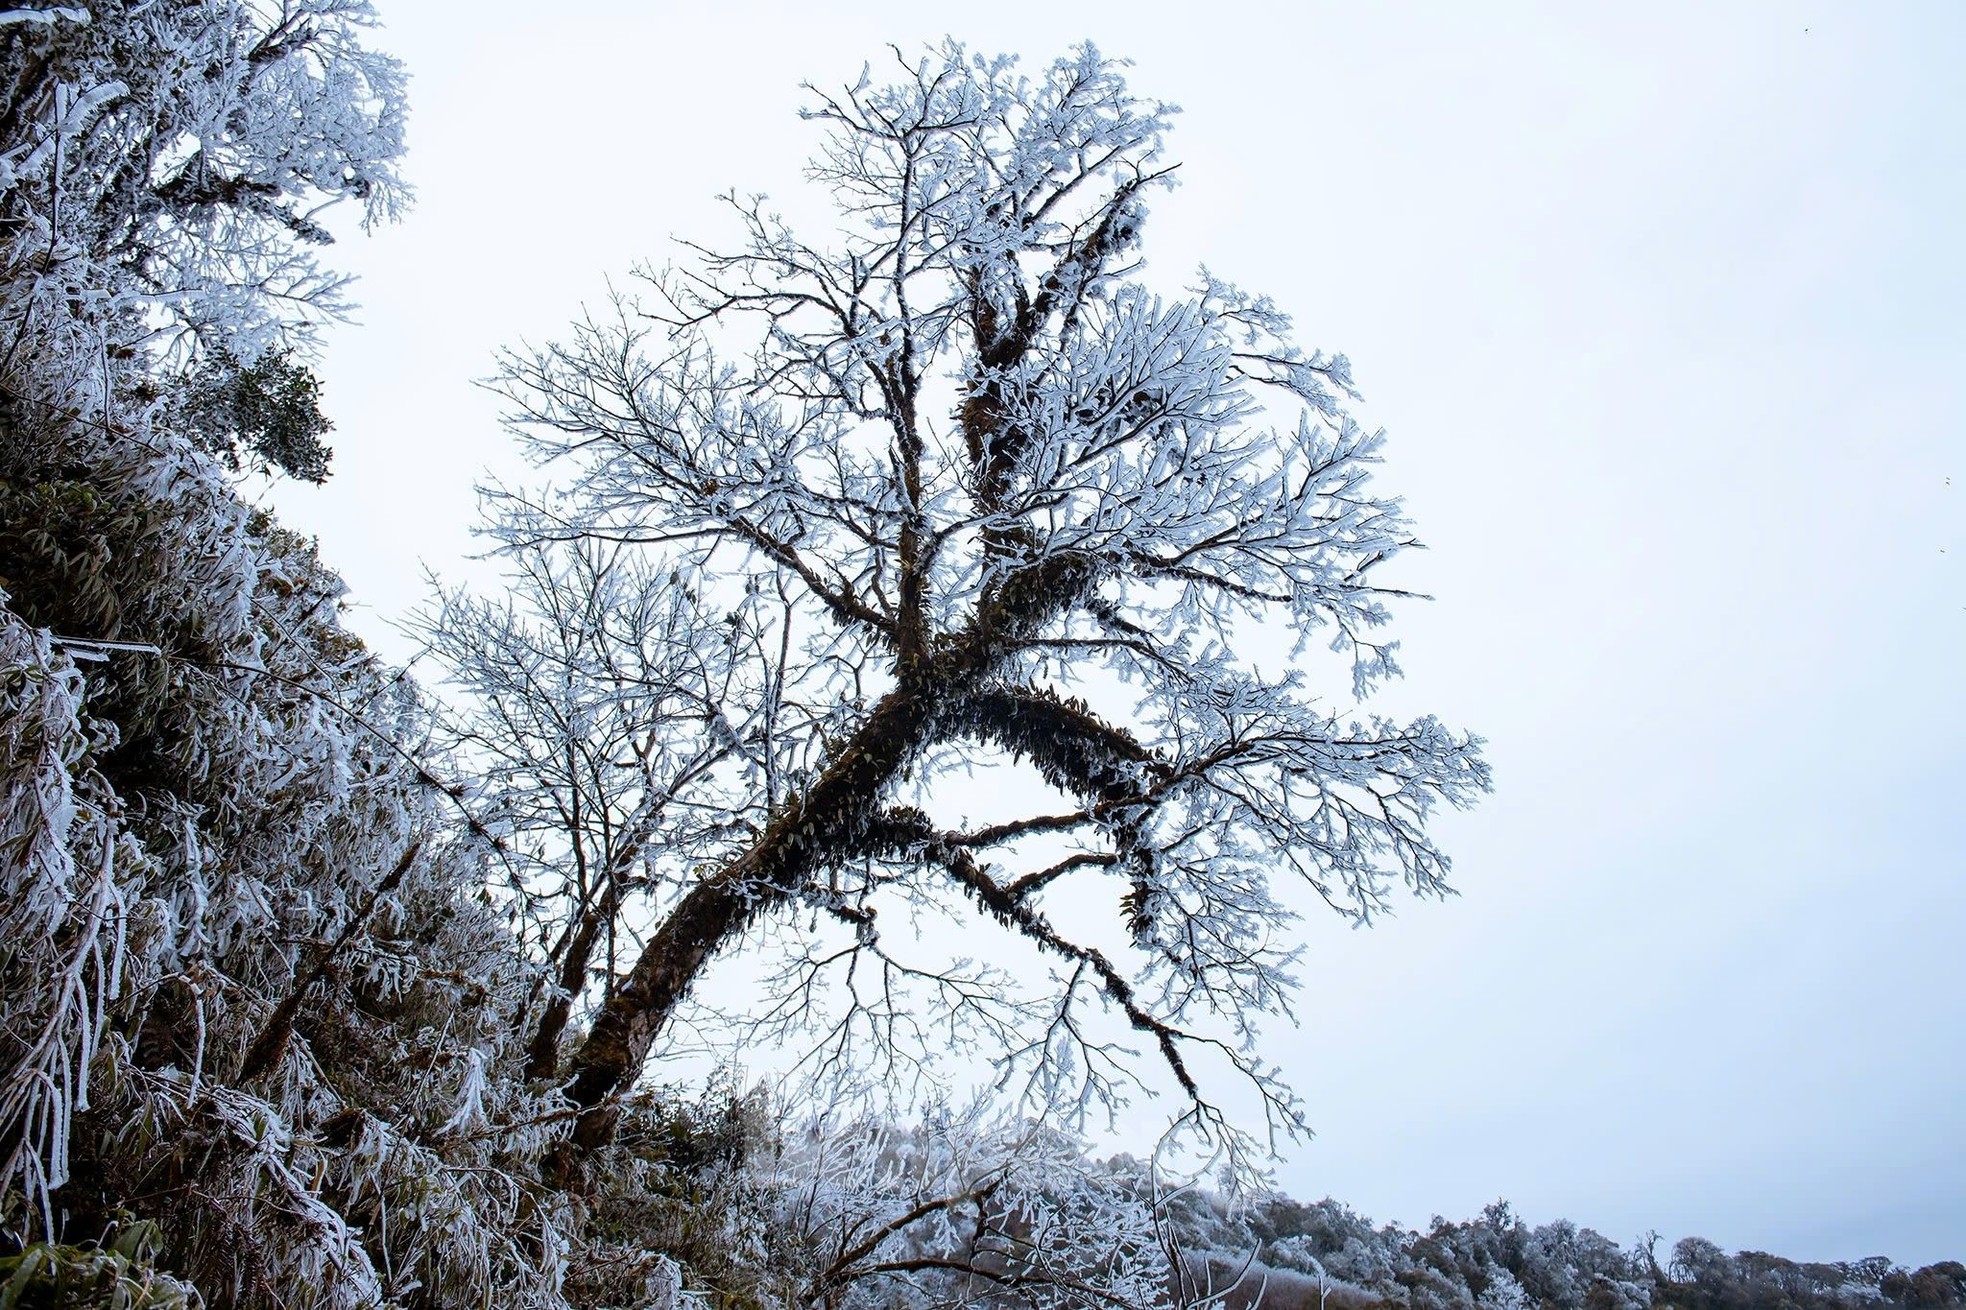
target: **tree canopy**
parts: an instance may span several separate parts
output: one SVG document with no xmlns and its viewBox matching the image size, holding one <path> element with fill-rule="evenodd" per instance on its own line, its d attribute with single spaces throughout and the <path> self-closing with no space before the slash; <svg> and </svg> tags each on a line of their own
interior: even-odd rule
<svg viewBox="0 0 1966 1310">
<path fill-rule="evenodd" d="M 1366 920 L 1401 881 L 1418 894 L 1441 892 L 1448 863 L 1425 829 L 1438 803 L 1466 804 L 1489 785 L 1477 743 L 1429 718 L 1394 723 L 1365 704 L 1397 667 L 1383 567 L 1414 543 L 1398 504 L 1369 485 L 1384 435 L 1358 425 L 1348 361 L 1294 345 L 1283 312 L 1203 270 L 1181 293 L 1156 292 L 1139 273 L 1148 202 L 1176 173 L 1162 151 L 1171 109 L 1131 94 L 1118 64 L 1085 45 L 1034 75 L 951 44 L 810 102 L 823 142 L 808 171 L 839 219 L 824 243 L 800 235 L 756 200 L 730 198 L 743 235 L 732 250 L 697 247 L 555 345 L 509 354 L 498 377 L 518 432 L 562 480 L 556 492 L 502 491 L 493 532 L 518 565 L 518 609 L 453 603 L 445 652 L 466 683 L 505 691 L 475 734 L 515 741 L 511 704 L 538 689 L 556 705 L 583 682 L 594 705 L 637 703 L 634 803 L 586 807 L 619 818 L 607 886 L 584 901 L 614 911 L 631 876 L 655 925 L 604 994 L 570 1061 L 583 1145 L 607 1139 L 609 1101 L 643 1071 L 653 1043 L 709 961 L 753 930 L 810 915 L 838 924 L 838 946 L 792 945 L 774 1019 L 813 1019 L 835 1048 L 888 1047 L 929 1021 L 995 1052 L 1000 1076 L 1071 1106 L 1115 1104 L 1134 1073 L 1097 1011 L 1134 1030 L 1188 1100 L 1186 1127 L 1239 1147 L 1200 1070 L 1221 1063 L 1255 1082 L 1274 1130 L 1301 1127 L 1293 1096 L 1253 1049 L 1259 1016 L 1288 1013 L 1295 907 L 1310 899 Z M 1035 992 L 965 962 L 918 963 L 891 924 L 913 906 L 1002 929 L 1046 957 L 1050 981 Z M 1018 763 L 1052 798 L 1001 822 L 964 823 L 961 772 L 988 758 Z M 582 750 L 588 718 L 570 714 L 527 776 L 569 818 L 580 796 L 557 757 Z M 662 632 L 586 651 L 658 608 Z M 563 991 L 579 991 L 588 963 L 565 932 Z M 1305 656 L 1317 647 L 1335 655 L 1336 678 Z M 836 984 L 844 1014 L 817 1000 Z"/>
</svg>

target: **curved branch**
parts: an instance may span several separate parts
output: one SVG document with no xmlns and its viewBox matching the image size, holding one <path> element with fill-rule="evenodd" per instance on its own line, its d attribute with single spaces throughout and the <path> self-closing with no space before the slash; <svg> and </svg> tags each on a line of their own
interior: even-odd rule
<svg viewBox="0 0 1966 1310">
<path fill-rule="evenodd" d="M 958 731 L 987 741 L 1018 757 L 1031 759 L 1046 781 L 1093 804 L 1110 807 L 1138 799 L 1150 785 L 1167 777 L 1171 770 L 1127 731 L 1105 722 L 1080 701 L 1066 699 L 1051 691 L 998 685 L 965 697 L 953 723 Z"/>
<path fill-rule="evenodd" d="M 1099 981 L 1100 989 L 1135 1029 L 1152 1036 L 1165 1063 L 1185 1093 L 1194 1101 L 1202 1101 L 1200 1089 L 1177 1044 L 1190 1035 L 1155 1016 L 1141 1003 L 1130 981 L 1098 949 L 1082 946 L 1061 936 L 1044 915 L 995 881 L 960 842 L 934 829 L 926 815 L 916 810 L 897 808 L 886 811 L 869 826 L 868 842 L 885 844 L 894 855 L 909 855 L 940 865 L 980 906 L 1007 927 L 1051 953 L 1090 969 Z"/>
<path fill-rule="evenodd" d="M 793 547 L 741 517 L 732 516 L 724 520 L 732 530 L 777 563 L 795 573 L 814 596 L 841 620 L 861 623 L 881 634 L 891 642 L 897 640 L 897 627 L 893 620 L 873 608 L 852 593 L 843 581 L 837 586 L 827 583 L 813 566 Z"/>
</svg>

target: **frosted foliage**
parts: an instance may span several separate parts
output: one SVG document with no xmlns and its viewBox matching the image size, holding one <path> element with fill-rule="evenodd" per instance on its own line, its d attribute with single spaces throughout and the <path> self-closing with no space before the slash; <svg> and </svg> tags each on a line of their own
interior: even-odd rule
<svg viewBox="0 0 1966 1310">
<path fill-rule="evenodd" d="M 110 359 L 129 349 L 149 349 L 180 360 L 196 348 L 221 348 L 244 360 L 305 337 L 315 324 L 345 309 L 345 277 L 321 264 L 314 253 L 330 241 L 322 212 L 339 200 L 354 200 L 368 222 L 391 217 L 407 199 L 394 167 L 403 145 L 403 74 L 393 61 L 361 44 L 375 17 L 366 0 L 108 0 L 92 6 L 12 12 L 0 20 L 0 82 L 7 98 L 0 155 L 0 386 L 59 409 L 101 414 L 109 403 Z"/>
<path fill-rule="evenodd" d="M 1567 1221 L 1559 1221 L 1534 1229 L 1524 1247 L 1520 1280 L 1533 1297 L 1565 1304 L 1581 1304 L 1588 1293 L 1611 1310 L 1638 1310 L 1651 1304 L 1652 1284 L 1639 1260 L 1602 1235 Z"/>
<path fill-rule="evenodd" d="M 1534 1303 L 1514 1276 L 1505 1269 L 1491 1267 L 1488 1273 L 1488 1284 L 1477 1300 L 1478 1310 L 1534 1310 Z"/>
<path fill-rule="evenodd" d="M 143 1196 L 181 1270 L 211 1303 L 370 1307 L 378 1304 L 479 1305 L 491 1291 L 516 1304 L 558 1306 L 557 1279 L 540 1264 L 560 1203 L 529 1188 L 553 1131 L 550 1109 L 519 1083 L 506 1015 L 523 1009 L 533 975 L 497 915 L 480 901 L 484 848 L 407 752 L 428 729 L 410 688 L 339 629 L 333 602 L 341 590 L 300 541 L 247 512 L 212 463 L 155 428 L 138 444 L 61 426 L 0 447 L 6 486 L 84 486 L 100 531 L 146 534 L 151 547 L 92 583 L 114 593 L 123 637 L 160 645 L 163 655 L 117 652 L 81 673 L 64 652 L 91 650 L 0 607 L 0 825 L 5 923 L 0 1139 L 8 1148 L 3 1205 L 13 1222 L 72 1241 L 94 1236 L 120 1196 Z M 71 634 L 83 614 L 37 613 Z"/>
<path fill-rule="evenodd" d="M 1271 1133 L 1301 1129 L 1297 1101 L 1255 1052 L 1258 1019 L 1291 1014 L 1297 908 L 1317 900 L 1360 922 L 1385 909 L 1395 888 L 1441 893 L 1449 864 L 1426 830 L 1438 804 L 1466 804 L 1489 785 L 1477 742 L 1426 717 L 1402 724 L 1370 712 L 1366 701 L 1397 669 L 1383 566 L 1413 543 L 1399 504 L 1370 485 L 1383 440 L 1347 412 L 1356 395 L 1346 359 L 1297 346 L 1279 308 L 1204 271 L 1173 293 L 1140 275 L 1147 202 L 1173 180 L 1161 147 L 1172 110 L 1129 93 L 1118 66 L 1087 45 L 1032 76 L 951 45 L 810 102 L 824 140 L 807 174 L 838 206 L 838 229 L 818 246 L 753 200 L 730 198 L 741 236 L 730 250 L 696 247 L 557 343 L 508 355 L 500 376 L 516 429 L 558 488 L 497 488 L 491 531 L 515 569 L 513 596 L 490 605 L 449 597 L 431 627 L 455 678 L 488 705 L 459 732 L 541 853 L 592 845 L 573 813 L 611 820 L 630 853 L 640 953 L 572 1059 L 583 1140 L 605 1138 L 606 1099 L 628 1085 L 708 958 L 740 941 L 769 938 L 779 971 L 758 1039 L 815 1041 L 815 1061 L 919 1070 L 922 1042 L 996 1051 L 1003 1086 L 1072 1112 L 1117 1107 L 1141 1077 L 1184 1095 L 1189 1144 L 1250 1165 L 1266 1145 L 1235 1130 L 1201 1085 L 1226 1067 L 1254 1083 Z M 1000 927 L 1050 962 L 1051 984 L 1034 991 L 970 960 L 929 959 L 908 925 L 946 917 Z M 961 819 L 962 773 L 986 757 L 1011 760 L 1062 795 L 1054 807 L 983 825 Z M 597 724 L 627 767 L 566 775 Z M 1061 907 L 1118 901 L 1118 915 L 1062 920 Z M 1126 1057 L 1131 1040 L 1153 1052 L 1158 1076 Z M 562 995 L 579 996 L 586 963 L 562 975 Z M 525 872 L 527 897 L 560 876 Z"/>
<path fill-rule="evenodd" d="M 1379 1228 L 1330 1199 L 1307 1205 L 1273 1193 L 1234 1207 L 1218 1196 L 1202 1193 L 1180 1197 L 1168 1215 L 1192 1283 L 1199 1287 L 1263 1289 L 1263 1306 L 1331 1310 L 1606 1310 L 1681 1303 L 1685 1287 L 1660 1286 L 1646 1247 L 1628 1252 L 1593 1231 L 1562 1221 L 1531 1230 L 1502 1201 L 1491 1204 L 1475 1219 L 1457 1223 L 1436 1217 L 1424 1231 L 1388 1224 Z M 1823 1271 L 1842 1278 L 1845 1266 Z"/>
<path fill-rule="evenodd" d="M 430 727 L 411 687 L 338 626 L 339 583 L 301 542 L 243 503 L 223 471 L 172 424 L 173 361 L 184 351 L 277 344 L 335 305 L 336 276 L 313 266 L 318 205 L 345 196 L 384 218 L 402 197 L 392 172 L 401 112 L 395 66 L 357 44 L 368 8 L 332 0 L 273 6 L 164 2 L 10 13 L 0 20 L 9 109 L 0 127 L 0 568 L 9 594 L 0 602 L 0 1228 L 72 1244 L 102 1239 L 134 1207 L 157 1224 L 165 1257 L 214 1306 L 559 1305 L 562 1200 L 527 1187 L 553 1134 L 551 1110 L 518 1081 L 506 1017 L 524 1009 L 535 973 L 481 894 L 486 847 L 413 756 Z"/>
<path fill-rule="evenodd" d="M 794 1128 L 777 1168 L 781 1215 L 802 1272 L 797 1303 L 850 1307 L 947 1307 L 1012 1303 L 1037 1307 L 1154 1304 L 1165 1282 L 1166 1267 L 1148 1196 L 1134 1178 L 1088 1159 L 1079 1139 L 1040 1124 L 992 1118 L 976 1105 L 964 1111 L 938 1111 L 910 1130 L 875 1120 L 842 1122 L 828 1115 Z"/>
</svg>

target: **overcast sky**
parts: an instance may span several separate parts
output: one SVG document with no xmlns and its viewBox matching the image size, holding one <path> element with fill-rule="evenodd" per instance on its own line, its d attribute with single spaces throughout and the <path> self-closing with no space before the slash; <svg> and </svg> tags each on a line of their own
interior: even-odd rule
<svg viewBox="0 0 1966 1310">
<path fill-rule="evenodd" d="M 499 347 L 546 337 L 640 259 L 666 259 L 668 238 L 727 235 L 710 197 L 734 186 L 807 210 L 798 165 L 817 137 L 794 116 L 802 79 L 837 86 L 894 41 L 910 52 L 946 33 L 1041 64 L 1083 37 L 1135 61 L 1135 89 L 1184 106 L 1172 143 L 1184 184 L 1157 202 L 1147 232 L 1150 278 L 1177 287 L 1198 261 L 1293 312 L 1304 344 L 1345 351 L 1393 448 L 1382 486 L 1404 494 L 1429 546 L 1407 578 L 1439 598 L 1402 616 L 1408 677 L 1392 700 L 1486 735 L 1498 791 L 1481 809 L 1442 825 L 1463 894 L 1355 933 L 1335 919 L 1308 920 L 1303 1027 L 1275 1035 L 1320 1136 L 1282 1164 L 1280 1182 L 1299 1197 L 1335 1196 L 1380 1221 L 1466 1216 L 1501 1195 L 1536 1223 L 1566 1216 L 1627 1243 L 1648 1228 L 1808 1258 L 1966 1258 L 1966 401 L 1966 5 L 1286 6 L 1044 3 L 807 5 L 381 0 L 386 47 L 412 70 L 414 211 L 399 228 L 343 244 L 363 321 L 332 333 L 322 367 L 336 428 L 333 482 L 272 495 L 352 584 L 355 626 L 393 656 L 410 649 L 388 623 L 421 597 L 420 564 L 457 577 L 482 469 L 513 464 L 491 398 L 473 388 Z"/>
</svg>

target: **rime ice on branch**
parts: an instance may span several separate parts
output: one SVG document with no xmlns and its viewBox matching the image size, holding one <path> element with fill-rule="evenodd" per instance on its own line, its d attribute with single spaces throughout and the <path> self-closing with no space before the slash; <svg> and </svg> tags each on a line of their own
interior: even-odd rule
<svg viewBox="0 0 1966 1310">
<path fill-rule="evenodd" d="M 1255 1082 L 1274 1130 L 1301 1128 L 1294 1098 L 1251 1048 L 1256 1018 L 1288 1010 L 1291 906 L 1313 896 L 1360 920 L 1381 909 L 1395 883 L 1440 892 L 1448 864 L 1425 830 L 1436 802 L 1469 803 L 1489 782 L 1475 742 L 1427 718 L 1395 724 L 1360 708 L 1395 667 L 1381 567 L 1413 541 L 1397 504 L 1367 485 L 1383 437 L 1353 422 L 1347 360 L 1298 348 L 1273 304 L 1202 272 L 1184 295 L 1163 297 L 1135 278 L 1148 199 L 1173 177 L 1160 151 L 1171 108 L 1131 96 L 1116 64 L 1086 45 L 1032 78 L 949 43 L 883 86 L 869 74 L 806 111 L 827 133 L 808 175 L 836 200 L 839 229 L 822 247 L 753 201 L 732 200 L 746 236 L 730 253 L 702 249 L 550 347 L 508 355 L 500 379 L 517 430 L 568 482 L 551 496 L 503 492 L 497 536 L 533 569 L 606 545 L 639 552 L 641 578 L 697 607 L 650 674 L 690 711 L 650 717 L 651 757 L 716 766 L 647 782 L 670 810 L 735 816 L 722 828 L 697 822 L 666 847 L 664 821 L 645 804 L 633 864 L 657 903 L 656 926 L 600 1004 L 570 1066 L 583 1148 L 608 1139 L 612 1098 L 630 1084 L 706 963 L 756 928 L 832 920 L 848 937 L 838 952 L 793 952 L 783 1009 L 822 994 L 817 975 L 835 969 L 853 1012 L 825 1033 L 842 1050 L 939 1019 L 981 1030 L 998 1049 L 1004 1076 L 1081 1106 L 1118 1099 L 1130 1069 L 1094 1011 L 1129 1024 L 1188 1099 L 1187 1126 L 1218 1141 L 1241 1142 L 1207 1092 L 1203 1069 L 1226 1064 Z M 912 973 L 877 916 L 889 906 L 936 907 L 1022 937 L 1055 965 L 1051 992 L 1014 1002 L 962 967 Z M 932 819 L 940 780 L 979 753 L 1019 760 L 1064 796 L 1057 808 L 981 828 Z M 1082 932 L 1056 915 L 1061 896 L 1107 886 L 1114 922 Z M 1336 699 L 1319 696 L 1303 653 L 1313 642 L 1337 653 Z M 1294 652 L 1281 675 L 1239 655 L 1256 641 Z M 914 1003 L 850 982 L 868 975 L 914 981 Z"/>
<path fill-rule="evenodd" d="M 0 12 L 0 394 L 60 413 L 128 421 L 164 378 L 117 404 L 112 392 L 133 382 L 145 355 L 177 369 L 198 362 L 246 366 L 309 344 L 315 328 L 346 313 L 348 277 L 318 257 L 332 239 L 323 219 L 337 203 L 353 201 L 366 225 L 394 218 L 409 197 L 399 173 L 405 114 L 403 69 L 365 43 L 376 17 L 368 0 L 239 0 L 210 4 L 103 2 Z"/>
</svg>

